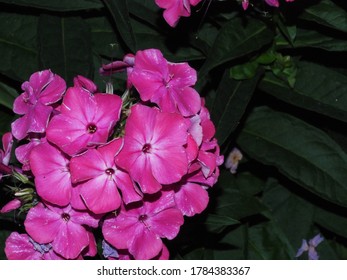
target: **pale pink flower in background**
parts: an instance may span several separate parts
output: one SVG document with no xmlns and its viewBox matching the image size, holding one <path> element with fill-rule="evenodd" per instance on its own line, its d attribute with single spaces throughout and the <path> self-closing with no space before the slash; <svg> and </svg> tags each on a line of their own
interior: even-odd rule
<svg viewBox="0 0 347 280">
<path fill-rule="evenodd" d="M 38 195 L 48 202 L 61 206 L 67 206 L 70 202 L 72 189 L 71 178 L 69 167 L 69 159 L 60 150 L 48 143 L 44 143 L 34 147 L 30 154 L 30 162 L 31 170 L 35 178 L 35 184 Z"/>
<path fill-rule="evenodd" d="M 196 83 L 197 77 L 196 71 L 187 64 L 189 63 L 172 63 L 167 61 L 159 50 L 155 49 L 150 49 L 142 51 L 137 51 L 135 58 L 135 65 L 130 75 L 130 80 L 139 93 L 140 97 L 143 101 L 150 101 L 157 104 L 163 112 L 178 112 L 185 116 L 191 116 L 198 113 L 201 107 L 201 102 L 200 97 L 196 90 L 191 87 Z"/>
<path fill-rule="evenodd" d="M 165 9 L 163 16 L 166 21 L 171 27 L 175 27 L 179 20 L 181 16 L 186 17 L 190 16 L 191 12 L 191 10 L 190 6 L 194 6 L 201 2 L 201 0 L 155 0 L 155 3 L 161 8 Z"/>
<path fill-rule="evenodd" d="M 302 241 L 302 245 L 299 249 L 295 257 L 299 257 L 300 256 L 305 252 L 307 251 L 308 253 L 308 259 L 311 260 L 318 260 L 319 258 L 319 256 L 316 250 L 316 247 L 325 239 L 319 234 L 317 234 L 317 235 L 308 241 L 308 243 L 304 238 Z"/>
<path fill-rule="evenodd" d="M 117 216 L 111 216 L 105 219 L 102 230 L 105 240 L 118 249 L 128 249 L 129 253 L 136 259 L 150 259 L 156 257 L 163 249 L 163 243 L 161 238 L 173 239 L 178 234 L 180 227 L 184 221 L 183 216 L 179 210 L 175 206 L 172 192 L 162 192 L 159 197 L 155 195 L 147 199 L 145 198 L 142 203 L 137 203 L 123 207 Z"/>
<path fill-rule="evenodd" d="M 234 147 L 226 159 L 225 163 L 225 167 L 233 174 L 235 174 L 237 170 L 239 162 L 240 161 L 242 160 L 243 156 L 241 152 L 238 148 Z"/>
<path fill-rule="evenodd" d="M 118 190 L 120 190 L 122 194 L 123 200 L 126 203 L 137 201 L 142 199 L 142 195 L 139 194 L 139 191 L 129 175 L 129 174 L 117 168 L 114 161 L 115 155 L 119 152 L 122 147 L 123 143 L 122 139 L 115 139 L 109 143 L 96 149 L 91 149 L 79 156 L 72 158 L 70 164 L 71 177 L 73 183 L 81 183 L 79 187 L 80 196 L 91 211 L 97 214 L 109 212 L 118 209 L 122 200 Z"/>
<path fill-rule="evenodd" d="M 6 204 L 1 208 L 0 213 L 7 213 L 17 209 L 21 207 L 22 203 L 19 199 L 16 198 L 12 200 Z"/>
<path fill-rule="evenodd" d="M 133 105 L 125 127 L 124 146 L 116 158 L 116 164 L 120 167 L 128 171 L 130 175 L 140 186 L 141 190 L 145 193 L 154 193 L 158 191 L 162 188 L 162 184 L 171 184 L 179 181 L 188 171 L 188 159 L 186 150 L 184 146 L 187 142 L 188 134 L 187 130 L 189 125 L 181 115 L 174 113 L 165 113 L 161 112 L 156 108 L 147 107 L 142 105 Z"/>
<path fill-rule="evenodd" d="M 5 242 L 5 252 L 7 259 L 12 260 L 60 260 L 65 259 L 55 253 L 52 249 L 52 244 L 40 244 L 36 242 L 27 234 L 20 234 L 16 232 L 12 232 Z"/>
<path fill-rule="evenodd" d="M 40 203 L 29 210 L 24 224 L 27 232 L 35 242 L 42 244 L 51 243 L 53 250 L 60 255 L 67 259 L 74 259 L 78 257 L 84 249 L 90 245 L 90 240 L 89 233 L 85 226 L 96 227 L 98 226 L 98 219 L 90 215 L 88 212 L 76 211 L 69 205 L 63 208 L 50 205 L 45 205 Z"/>
<path fill-rule="evenodd" d="M 14 100 L 13 110 L 15 113 L 23 116 L 12 123 L 12 133 L 14 137 L 20 140 L 26 137 L 28 133 L 32 132 L 37 133 L 41 133 L 45 132 L 50 116 L 53 110 L 51 105 L 59 101 L 62 97 L 66 89 L 66 83 L 61 77 L 53 73 L 49 70 L 46 70 L 38 72 L 31 75 L 29 81 L 23 83 L 22 86 L 23 93 Z"/>
<path fill-rule="evenodd" d="M 99 144 L 106 143 L 111 131 L 118 120 L 119 120 L 122 103 L 120 96 L 109 94 L 98 94 L 92 95 L 81 87 L 73 87 L 68 89 L 64 98 L 61 108 L 61 114 L 54 116 L 50 122 L 46 132 L 48 141 L 52 142 L 69 155 L 74 155 L 87 149 L 87 147 Z"/>
</svg>

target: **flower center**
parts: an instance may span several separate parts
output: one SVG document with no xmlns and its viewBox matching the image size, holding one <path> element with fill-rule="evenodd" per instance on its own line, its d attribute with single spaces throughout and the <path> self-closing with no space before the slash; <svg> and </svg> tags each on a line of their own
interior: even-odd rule
<svg viewBox="0 0 347 280">
<path fill-rule="evenodd" d="M 147 220 L 148 216 L 144 214 L 142 215 L 140 215 L 138 219 L 140 222 L 145 222 Z"/>
<path fill-rule="evenodd" d="M 91 123 L 89 124 L 88 124 L 87 128 L 87 132 L 90 134 L 94 134 L 97 130 L 97 128 L 95 124 Z"/>
<path fill-rule="evenodd" d="M 63 213 L 61 216 L 64 221 L 67 222 L 70 220 L 70 215 L 67 213 Z"/>
<path fill-rule="evenodd" d="M 115 172 L 115 170 L 111 168 L 109 168 L 105 170 L 105 173 L 108 175 L 113 175 Z"/>
<path fill-rule="evenodd" d="M 149 153 L 151 149 L 151 145 L 147 143 L 142 147 L 142 152 L 145 153 Z"/>
</svg>

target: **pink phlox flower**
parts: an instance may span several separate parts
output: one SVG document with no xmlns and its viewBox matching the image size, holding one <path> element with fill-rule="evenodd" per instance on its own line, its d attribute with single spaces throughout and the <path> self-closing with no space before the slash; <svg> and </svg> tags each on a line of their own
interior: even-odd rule
<svg viewBox="0 0 347 280">
<path fill-rule="evenodd" d="M 97 227 L 100 220 L 96 217 L 89 214 L 88 212 L 76 211 L 69 205 L 65 207 L 57 207 L 52 205 L 39 203 L 34 207 L 29 210 L 24 224 L 26 230 L 35 242 L 42 244 L 51 243 L 53 250 L 58 254 L 67 259 L 74 259 L 78 257 L 84 249 L 88 247 L 90 243 L 89 231 L 84 226 Z"/>
<path fill-rule="evenodd" d="M 105 145 L 101 146 L 96 149 L 90 149 L 86 152 L 78 156 L 72 158 L 70 164 L 71 177 L 73 184 L 80 183 L 80 195 L 88 208 L 94 213 L 99 214 L 116 210 L 120 206 L 122 199 L 120 196 L 118 189 L 121 191 L 124 203 L 128 203 L 141 200 L 142 196 L 134 183 L 130 177 L 129 174 L 117 168 L 114 161 L 115 155 L 119 152 L 123 145 L 122 139 L 114 139 L 114 140 Z"/>
<path fill-rule="evenodd" d="M 31 75 L 30 79 L 22 84 L 23 93 L 14 100 L 13 110 L 15 113 L 23 116 L 12 123 L 12 135 L 19 140 L 25 138 L 28 133 L 32 132 L 37 133 L 41 133 L 45 132 L 51 113 L 53 109 L 51 105 L 59 101 L 63 95 L 66 89 L 66 83 L 61 77 L 53 73 L 49 70 L 46 70 L 38 72 Z"/>
<path fill-rule="evenodd" d="M 10 161 L 12 147 L 13 145 L 13 138 L 11 133 L 9 131 L 2 136 L 2 143 L 3 149 L 0 149 L 0 164 L 2 164 L 6 166 L 8 166 Z M 0 180 L 1 180 L 3 175 L 0 170 Z"/>
<path fill-rule="evenodd" d="M 22 162 L 22 169 L 23 171 L 27 171 L 31 170 L 30 164 L 30 160 L 29 158 L 30 154 L 34 147 L 47 142 L 45 135 L 46 134 L 42 134 L 30 133 L 29 136 L 29 142 L 25 144 L 18 146 L 15 150 L 15 155 L 17 159 L 21 164 Z"/>
<path fill-rule="evenodd" d="M 82 152 L 91 146 L 99 144 L 106 143 L 111 131 L 118 120 L 119 120 L 122 103 L 120 96 L 109 94 L 99 94 L 92 95 L 80 87 L 73 87 L 68 89 L 64 98 L 61 108 L 61 114 L 54 116 L 50 122 L 46 132 L 48 141 L 52 142 L 69 155 L 73 155 Z"/>
<path fill-rule="evenodd" d="M 231 173 L 234 174 L 236 173 L 238 167 L 239 161 L 241 161 L 243 157 L 241 151 L 237 148 L 235 146 L 229 154 L 225 162 L 225 167 L 230 170 Z"/>
<path fill-rule="evenodd" d="M 17 209 L 21 207 L 22 203 L 19 199 L 16 198 L 12 200 L 6 204 L 0 209 L 0 213 L 7 213 Z"/>
<path fill-rule="evenodd" d="M 279 7 L 279 1 L 277 0 L 265 0 L 266 3 L 271 6 L 275 7 Z"/>
<path fill-rule="evenodd" d="M 133 106 L 125 127 L 124 145 L 123 148 L 115 159 L 117 165 L 127 171 L 130 175 L 140 186 L 143 193 L 153 193 L 157 192 L 161 189 L 163 184 L 171 184 L 179 181 L 188 171 L 188 160 L 186 148 L 184 147 L 187 143 L 188 133 L 188 125 L 185 119 L 181 115 L 174 113 L 164 113 L 153 107 L 149 107 L 138 104 Z"/>
<path fill-rule="evenodd" d="M 27 234 L 20 234 L 16 232 L 12 232 L 5 242 L 5 252 L 7 259 L 12 260 L 60 260 L 64 259 L 64 258 L 55 253 L 52 249 L 52 245 L 48 243 L 49 244 L 40 244 L 36 242 Z"/>
<path fill-rule="evenodd" d="M 185 116 L 191 116 L 197 114 L 201 107 L 201 102 L 199 94 L 191 87 L 196 83 L 197 75 L 195 70 L 188 65 L 188 63 L 172 63 L 167 61 L 159 50 L 155 49 L 149 49 L 142 51 L 137 51 L 135 58 L 135 65 L 130 77 L 131 82 L 140 94 L 140 98 L 144 101 L 150 101 L 158 105 L 163 112 L 178 112 Z"/>
<path fill-rule="evenodd" d="M 165 9 L 163 16 L 166 21 L 171 27 L 175 27 L 179 20 L 181 16 L 186 17 L 190 16 L 191 12 L 190 6 L 194 6 L 201 2 L 201 0 L 155 0 L 155 3 L 161 8 Z"/>
<path fill-rule="evenodd" d="M 74 78 L 73 83 L 74 81 L 74 87 L 81 87 L 90 93 L 92 93 L 93 94 L 98 92 L 97 86 L 96 86 L 94 82 L 87 78 L 83 76 L 79 75 L 78 75 Z"/>
<path fill-rule="evenodd" d="M 205 210 L 208 204 L 209 200 L 208 193 L 201 183 L 201 181 L 205 182 L 206 179 L 203 176 L 197 180 L 196 179 L 201 169 L 198 164 L 193 164 L 190 168 L 188 174 L 184 176 L 180 182 L 171 186 L 174 191 L 174 197 L 177 208 L 181 211 L 184 216 L 188 216 L 190 217 L 200 213 Z"/>
<path fill-rule="evenodd" d="M 308 241 L 308 243 L 304 238 L 302 241 L 302 245 L 299 249 L 296 255 L 296 257 L 298 257 L 302 255 L 303 253 L 307 251 L 308 253 L 308 259 L 311 260 L 318 260 L 319 258 L 319 256 L 316 250 L 316 247 L 325 239 L 319 234 L 317 234 L 317 235 Z"/>
<path fill-rule="evenodd" d="M 47 142 L 34 147 L 30 154 L 30 162 L 31 170 L 35 178 L 35 184 L 38 195 L 46 201 L 61 206 L 65 206 L 70 203 L 72 188 L 71 177 L 69 167 L 69 158 L 57 148 Z"/>
<path fill-rule="evenodd" d="M 117 216 L 111 216 L 105 219 L 102 230 L 105 240 L 118 249 L 128 249 L 129 253 L 136 259 L 150 259 L 155 257 L 163 250 L 163 243 L 161 238 L 173 239 L 178 234 L 180 227 L 184 221 L 183 216 L 180 211 L 176 208 L 172 192 L 164 192 L 144 199 L 142 203 L 136 203 L 123 207 Z"/>
</svg>

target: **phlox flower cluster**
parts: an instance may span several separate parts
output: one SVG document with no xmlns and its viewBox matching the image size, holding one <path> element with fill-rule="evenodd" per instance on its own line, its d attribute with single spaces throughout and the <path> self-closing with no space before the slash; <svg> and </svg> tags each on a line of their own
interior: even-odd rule
<svg viewBox="0 0 347 280">
<path fill-rule="evenodd" d="M 215 184 L 219 175 L 219 167 L 223 161 L 215 136 L 215 129 L 203 100 L 193 87 L 197 79 L 196 71 L 186 63 L 172 63 L 166 60 L 158 49 L 149 49 L 125 56 L 124 60 L 105 65 L 99 70 L 102 75 L 110 75 L 125 70 L 128 76 L 127 87 L 122 97 L 112 92 L 102 93 L 92 81 L 82 76 L 76 76 L 73 87 L 67 87 L 63 79 L 49 70 L 34 73 L 22 86 L 23 92 L 14 102 L 14 112 L 21 116 L 12 123 L 12 134 L 8 133 L 0 159 L 8 166 L 6 158 L 12 135 L 17 142 L 15 153 L 17 160 L 22 164 L 21 169 L 9 167 L 18 178 L 25 178 L 32 183 L 33 189 L 27 188 L 14 190 L 16 198 L 3 212 L 26 206 L 28 210 L 24 223 L 26 233 L 12 233 L 6 241 L 5 253 L 9 259 L 81 259 L 95 256 L 97 252 L 95 233 L 97 228 L 101 228 L 103 255 L 109 259 L 169 259 L 169 252 L 162 240 L 175 238 L 184 222 L 184 216 L 190 217 L 200 213 L 207 207 L 209 199 L 208 189 Z M 32 198 L 28 205 L 28 197 Z"/>
</svg>

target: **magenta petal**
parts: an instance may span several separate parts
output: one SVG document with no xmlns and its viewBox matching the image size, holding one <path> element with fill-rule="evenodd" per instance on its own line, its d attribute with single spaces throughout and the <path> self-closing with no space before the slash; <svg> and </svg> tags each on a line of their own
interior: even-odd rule
<svg viewBox="0 0 347 280">
<path fill-rule="evenodd" d="M 38 194 L 44 199 L 49 202 L 61 206 L 65 206 L 70 203 L 72 185 L 71 184 L 70 175 L 68 167 L 69 162 L 59 150 L 47 143 L 44 143 L 37 146 L 31 151 L 30 158 L 30 163 L 31 169 L 35 177 L 35 182 Z"/>
<path fill-rule="evenodd" d="M 30 209 L 26 217 L 24 224 L 26 230 L 31 237 L 37 242 L 42 244 L 49 243 L 54 240 L 55 237 L 60 230 L 61 224 L 61 218 L 58 213 L 54 212 L 47 208 L 41 203 L 39 203 L 34 207 Z"/>
<path fill-rule="evenodd" d="M 72 181 L 74 183 L 91 179 L 97 176 L 103 175 L 108 167 L 106 164 L 99 151 L 95 149 L 91 149 L 83 154 L 72 158 L 70 162 L 70 169 Z"/>
<path fill-rule="evenodd" d="M 105 175 L 97 177 L 86 182 L 82 185 L 80 190 L 82 199 L 84 200 L 87 206 L 93 213 L 98 214 L 106 213 L 118 209 L 121 203 L 121 199 L 115 183 L 113 180 L 108 180 L 106 173 Z"/>
<path fill-rule="evenodd" d="M 140 191 L 131 178 L 128 173 L 126 173 L 120 170 L 117 170 L 115 176 L 116 174 L 116 181 L 118 189 L 120 189 L 122 194 L 122 198 L 125 204 L 141 200 L 142 199 L 142 195 Z"/>
<path fill-rule="evenodd" d="M 175 99 L 176 101 L 179 112 L 184 116 L 190 116 L 196 114 L 200 111 L 201 105 L 201 101 L 200 96 L 196 90 L 190 87 L 185 87 L 180 91 L 176 91 Z"/>
<path fill-rule="evenodd" d="M 91 93 L 93 93 L 97 92 L 97 87 L 94 83 L 94 82 L 83 76 L 79 75 L 77 75 L 74 79 L 74 86 L 77 87 L 81 87 L 85 89 Z"/>
<path fill-rule="evenodd" d="M 169 70 L 170 73 L 173 77 L 170 83 L 172 85 L 176 87 L 184 88 L 185 87 L 194 86 L 197 80 L 197 75 L 196 70 L 190 67 L 188 63 L 174 63 L 168 62 L 168 66 Z"/>
<path fill-rule="evenodd" d="M 153 258 L 159 254 L 162 249 L 163 244 L 161 239 L 152 231 L 147 229 L 147 228 L 143 226 L 138 228 L 133 239 L 133 240 L 129 245 L 129 252 L 138 260 L 147 260 Z"/>
<path fill-rule="evenodd" d="M 29 240 L 29 236 L 26 234 L 20 234 L 16 232 L 12 232 L 5 242 L 5 252 L 7 259 L 12 260 L 38 260 L 42 259 L 42 256 L 40 252 L 36 251 L 35 250 L 33 245 Z"/>
<path fill-rule="evenodd" d="M 207 207 L 209 200 L 208 192 L 200 185 L 189 182 L 180 187 L 180 188 L 175 194 L 175 201 L 179 210 L 181 210 L 182 214 L 190 217 L 200 213 Z"/>
<path fill-rule="evenodd" d="M 98 124 L 98 127 L 103 128 L 109 130 L 112 128 L 119 119 L 122 105 L 122 101 L 120 97 L 116 95 L 108 94 L 103 94 L 99 93 L 101 94 L 96 94 L 94 95 L 95 101 L 97 104 L 97 111 L 95 117 L 93 121 Z"/>
<path fill-rule="evenodd" d="M 72 188 L 71 197 L 71 199 L 70 203 L 73 208 L 79 210 L 86 210 L 88 209 L 85 204 L 80 195 L 80 191 L 81 185 L 77 185 Z"/>
<path fill-rule="evenodd" d="M 70 213 L 71 217 L 71 221 L 78 224 L 85 225 L 95 228 L 98 227 L 99 223 L 99 220 L 100 216 L 95 215 L 91 213 L 88 211 L 77 211 L 73 209 L 71 209 L 69 213 Z"/>
<path fill-rule="evenodd" d="M 180 227 L 184 222 L 182 212 L 175 208 L 170 208 L 164 210 L 153 216 L 148 219 L 148 223 L 150 226 L 151 231 L 152 231 L 159 235 L 160 237 L 170 239 L 170 240 L 176 237 L 179 231 Z"/>
<path fill-rule="evenodd" d="M 52 81 L 43 89 L 40 95 L 39 99 L 42 104 L 49 105 L 55 103 L 60 100 L 66 89 L 66 84 L 64 80 L 59 76 L 55 74 Z"/>
<path fill-rule="evenodd" d="M 28 101 L 27 103 L 28 98 L 28 94 L 27 92 L 23 92 L 22 94 L 17 97 L 14 101 L 13 105 L 13 109 L 14 113 L 21 115 L 27 114 L 30 111 L 31 107 L 32 106 L 28 105 Z"/>
<path fill-rule="evenodd" d="M 83 249 L 89 245 L 89 239 L 87 231 L 81 225 L 71 222 L 67 222 L 62 225 L 57 235 L 52 244 L 54 251 L 62 256 L 67 259 L 73 259 L 77 258 L 80 253 L 81 253 Z"/>
<path fill-rule="evenodd" d="M 121 211 L 120 214 L 116 217 L 109 218 L 104 221 L 102 229 L 103 235 L 106 241 L 107 241 L 112 245 L 118 249 L 128 249 L 128 243 L 134 238 L 134 234 L 141 225 L 138 225 L 138 217 L 133 217 L 123 214 Z"/>
</svg>

